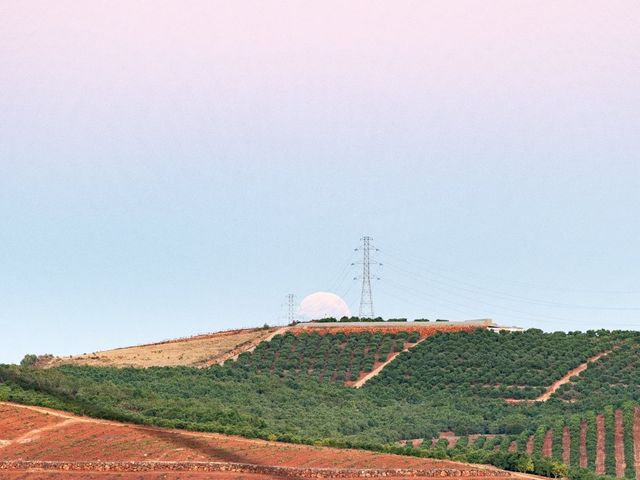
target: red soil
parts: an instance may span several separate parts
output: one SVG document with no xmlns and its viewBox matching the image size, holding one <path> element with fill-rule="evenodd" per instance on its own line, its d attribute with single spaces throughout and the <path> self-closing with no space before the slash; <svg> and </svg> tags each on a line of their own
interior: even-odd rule
<svg viewBox="0 0 640 480">
<path fill-rule="evenodd" d="M 601 414 L 597 416 L 596 427 L 597 425 L 596 453 L 595 470 L 597 474 L 604 475 L 605 471 L 605 454 L 606 456 L 605 447 L 605 417 Z"/>
<path fill-rule="evenodd" d="M 588 464 L 587 441 L 587 426 L 586 422 L 582 421 L 580 425 L 580 440 L 579 463 L 580 468 L 587 468 Z"/>
<path fill-rule="evenodd" d="M 510 445 L 509 446 L 508 450 L 510 453 L 514 453 L 517 452 L 518 448 L 518 446 L 516 441 L 512 441 Z"/>
<path fill-rule="evenodd" d="M 615 450 L 616 472 L 616 476 L 619 478 L 624 478 L 626 469 L 624 445 L 624 423 L 623 412 L 620 410 L 615 410 Z"/>
<path fill-rule="evenodd" d="M 231 478 L 227 472 L 210 472 L 204 473 L 186 472 L 142 472 L 126 474 L 119 472 L 48 472 L 34 471 L 2 472 L 2 480 L 124 480 L 209 480 L 247 480 L 273 480 L 273 476 L 247 473 L 236 473 Z"/>
<path fill-rule="evenodd" d="M 634 457 L 636 469 L 636 479 L 640 480 L 640 408 L 635 408 L 634 413 L 633 435 L 634 443 Z"/>
<path fill-rule="evenodd" d="M 526 447 L 526 453 L 530 455 L 532 455 L 534 451 L 534 436 L 530 436 L 527 442 Z"/>
<path fill-rule="evenodd" d="M 370 372 L 362 372 L 356 381 L 349 382 L 345 382 L 345 386 L 350 386 L 356 388 L 360 388 L 369 380 L 377 375 L 401 353 L 413 348 L 428 338 L 430 335 L 422 336 L 416 343 L 410 343 L 406 342 L 403 344 L 403 348 L 401 352 L 390 352 L 386 358 L 382 362 L 376 355 L 376 361 L 373 368 Z"/>
<path fill-rule="evenodd" d="M 25 411 L 21 413 L 20 421 L 16 422 L 14 418 L 12 418 L 16 408 L 5 404 L 0 404 L 0 446 L 3 440 L 13 440 L 33 430 L 43 428 L 63 422 L 65 418 L 53 415 L 44 415 L 40 413 L 32 411 Z"/>
<path fill-rule="evenodd" d="M 553 432 L 554 431 L 550 430 L 545 433 L 545 434 L 543 446 L 542 451 L 542 455 L 546 457 L 551 457 L 553 454 Z"/>
<path fill-rule="evenodd" d="M 182 431 L 138 426 L 92 419 L 36 407 L 25 407 L 0 402 L 2 423 L 9 431 L 22 433 L 13 435 L 0 445 L 0 461 L 24 460 L 28 461 L 97 462 L 117 461 L 126 462 L 177 462 L 189 465 L 195 462 L 215 462 L 309 469 L 402 469 L 455 471 L 459 475 L 488 476 L 497 474 L 495 468 L 468 465 L 455 462 L 354 450 L 345 450 L 323 447 L 296 445 L 215 434 Z M 111 477 L 111 473 L 83 472 L 76 476 L 54 472 L 14 475 L 13 470 L 2 472 L 2 478 L 21 479 L 104 478 Z M 149 480 L 157 478 L 173 479 L 204 478 L 194 473 L 167 472 L 163 478 L 159 472 L 120 472 L 117 478 Z M 206 478 L 262 479 L 271 477 L 249 472 L 234 474 L 207 473 Z M 25 431 L 24 418 L 29 418 L 31 431 Z M 50 423 L 50 416 L 63 421 Z M 509 476 L 508 472 L 499 472 L 499 475 Z M 394 477 L 388 472 L 385 478 Z M 5 435 L 2 429 L 0 435 Z"/>
<path fill-rule="evenodd" d="M 563 430 L 562 443 L 563 461 L 566 465 L 570 465 L 571 457 L 571 435 L 569 427 L 565 426 Z"/>
<path fill-rule="evenodd" d="M 3 472 L 2 480 L 273 480 L 278 477 L 271 475 L 246 473 L 212 472 L 201 473 L 193 472 L 139 472 L 133 473 L 111 472 L 44 472 L 35 469 L 29 472 Z M 401 476 L 384 476 L 385 480 L 405 480 L 409 478 L 426 478 L 424 477 L 413 477 L 409 475 Z M 494 477 L 473 476 L 473 480 L 488 480 Z M 534 477 L 530 475 L 521 475 L 523 479 L 539 478 L 545 480 L 543 477 Z M 521 477 L 515 473 L 514 477 Z M 325 476 L 316 478 L 330 478 Z M 463 479 L 466 477 L 457 477 Z"/>
<path fill-rule="evenodd" d="M 460 437 L 456 436 L 454 432 L 441 432 L 440 434 L 440 438 L 446 439 L 449 443 L 449 448 L 454 448 L 457 444 L 459 440 Z"/>
<path fill-rule="evenodd" d="M 476 440 L 480 437 L 484 437 L 488 440 L 494 438 L 499 435 L 491 434 L 471 434 L 467 436 L 468 442 L 469 445 L 472 446 Z"/>
<path fill-rule="evenodd" d="M 410 323 L 400 326 L 388 326 L 381 322 L 376 325 L 366 325 L 356 326 L 352 324 L 343 326 L 338 323 L 324 324 L 323 326 L 302 324 L 289 328 L 288 332 L 298 335 L 304 333 L 315 332 L 321 334 L 334 334 L 338 333 L 355 334 L 366 332 L 393 334 L 403 332 L 416 332 L 420 333 L 420 339 L 414 343 L 404 343 L 402 353 L 414 347 L 429 337 L 439 332 L 455 332 L 470 331 L 489 326 L 491 321 L 480 321 L 472 324 L 462 325 L 440 323 L 436 324 Z M 369 380 L 377 375 L 402 352 L 391 352 L 383 359 L 379 358 L 377 352 L 375 364 L 370 372 L 360 372 L 357 379 L 343 382 L 348 387 L 360 388 Z"/>
<path fill-rule="evenodd" d="M 378 325 L 364 325 L 358 326 L 350 325 L 342 326 L 338 323 L 333 323 L 320 326 L 316 325 L 300 324 L 288 329 L 288 332 L 297 335 L 304 333 L 315 332 L 322 334 L 330 334 L 343 333 L 347 334 L 368 332 L 375 333 L 385 333 L 394 334 L 402 332 L 418 332 L 422 338 L 428 337 L 438 332 L 457 332 L 470 331 L 489 326 L 491 322 L 480 322 L 464 325 L 441 323 L 428 324 L 419 322 L 409 322 L 405 325 L 399 326 L 387 326 L 382 322 Z"/>
<path fill-rule="evenodd" d="M 563 385 L 570 381 L 571 377 L 579 375 L 589 367 L 589 363 L 595 362 L 604 356 L 608 355 L 612 351 L 608 351 L 602 352 L 588 359 L 586 363 L 580 365 L 574 369 L 568 372 L 562 378 L 555 382 L 547 389 L 545 393 L 536 399 L 538 401 L 546 401 Z"/>
<path fill-rule="evenodd" d="M 445 431 L 439 433 L 438 437 L 433 438 L 431 441 L 431 446 L 433 447 L 437 444 L 439 440 L 447 440 L 448 444 L 448 448 L 454 448 L 457 444 L 460 439 L 454 432 L 449 431 Z M 415 443 L 418 439 L 412 441 L 416 447 Z M 422 445 L 421 441 L 418 445 Z"/>
</svg>

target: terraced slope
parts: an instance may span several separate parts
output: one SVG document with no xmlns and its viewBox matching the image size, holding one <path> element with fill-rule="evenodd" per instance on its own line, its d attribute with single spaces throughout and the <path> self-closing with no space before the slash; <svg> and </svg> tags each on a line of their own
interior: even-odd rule
<svg viewBox="0 0 640 480">
<path fill-rule="evenodd" d="M 439 333 L 425 342 L 402 354 L 371 382 L 377 385 L 393 385 L 404 384 L 431 391 L 437 390 L 476 397 L 534 399 L 544 394 L 548 387 L 563 377 L 569 371 L 586 362 L 591 357 L 610 349 L 615 341 L 614 337 L 582 334 L 546 334 L 538 330 L 514 333 L 499 333 L 479 329 L 470 332 L 452 333 Z"/>
<path fill-rule="evenodd" d="M 547 387 L 544 393 L 533 399 L 506 399 L 506 401 L 512 403 L 535 402 L 545 402 L 551 399 L 556 392 L 565 385 L 576 381 L 577 377 L 580 375 L 596 362 L 597 362 L 603 357 L 609 354 L 613 350 L 607 350 L 589 358 L 587 362 L 581 364 L 577 367 L 570 370 L 561 378 L 557 380 Z"/>
<path fill-rule="evenodd" d="M 395 359 L 399 353 L 410 349 L 421 341 L 441 332 L 471 331 L 488 326 L 491 321 L 479 321 L 475 322 L 445 323 L 431 324 L 408 322 L 385 323 L 379 322 L 349 324 L 333 323 L 303 324 L 283 330 L 284 335 L 275 335 L 267 342 L 260 343 L 255 349 L 243 353 L 224 364 L 236 370 L 285 377 L 306 377 L 329 383 L 360 387 L 372 376 L 382 370 Z"/>
<path fill-rule="evenodd" d="M 611 397 L 621 402 L 630 399 L 640 399 L 640 355 L 640 338 L 633 341 L 626 341 L 608 355 L 592 365 L 578 377 L 558 390 L 557 396 L 565 401 L 576 402 L 589 402 L 595 397 L 604 396 Z"/>
<path fill-rule="evenodd" d="M 640 408 L 630 403 L 619 409 L 609 408 L 599 414 L 576 415 L 557 421 L 552 425 L 540 426 L 533 435 L 525 432 L 519 435 L 456 436 L 449 432 L 443 432 L 438 439 L 416 439 L 411 443 L 422 448 L 434 448 L 461 449 L 470 446 L 488 451 L 495 450 L 514 452 L 520 452 L 552 458 L 569 466 L 588 468 L 599 474 L 634 480 L 640 480 Z"/>
<path fill-rule="evenodd" d="M 335 334 L 304 333 L 297 335 L 289 332 L 284 335 L 274 337 L 270 342 L 263 342 L 251 353 L 242 353 L 236 362 L 228 362 L 231 368 L 275 375 L 282 377 L 294 377 L 305 376 L 329 383 L 353 383 L 398 352 L 418 341 L 420 335 L 416 332 L 409 334 L 405 332 L 394 334 L 371 333 Z"/>
</svg>

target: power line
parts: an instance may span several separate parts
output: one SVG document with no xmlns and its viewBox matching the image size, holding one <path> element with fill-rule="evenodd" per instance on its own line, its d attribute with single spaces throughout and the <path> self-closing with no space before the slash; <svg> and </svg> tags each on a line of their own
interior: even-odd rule
<svg viewBox="0 0 640 480">
<path fill-rule="evenodd" d="M 453 305 L 470 310 L 477 310 L 477 305 L 482 305 L 507 312 L 507 314 L 516 319 L 527 319 L 538 322 L 558 324 L 559 323 L 570 323 L 570 320 L 556 317 L 533 315 L 529 312 L 519 310 L 461 295 L 444 288 L 436 286 L 431 286 L 437 290 L 441 290 L 445 292 L 444 294 L 432 295 L 425 292 L 414 287 L 410 287 L 387 279 L 386 282 L 392 285 L 395 284 L 397 288 L 416 297 L 428 298 L 448 305 Z M 455 300 L 446 299 L 446 295 L 455 296 Z"/>
<path fill-rule="evenodd" d="M 335 276 L 328 285 L 327 283 L 328 291 L 335 292 L 342 289 L 344 283 L 346 279 L 350 276 L 351 272 L 351 268 L 354 264 L 353 262 L 357 254 L 355 250 L 349 256 L 346 261 L 340 264 L 343 266 L 339 273 Z"/>
<path fill-rule="evenodd" d="M 441 291 L 446 295 L 454 296 L 457 301 L 464 300 L 478 304 L 483 305 L 518 314 L 521 316 L 527 316 L 532 319 L 543 321 L 565 322 L 569 322 L 570 320 L 563 318 L 546 315 L 537 315 L 535 319 L 530 312 L 512 308 L 507 306 L 483 300 L 463 294 L 439 282 L 422 277 L 418 274 L 413 273 L 394 265 L 386 265 L 393 270 L 404 274 L 411 278 L 411 281 L 422 281 L 430 285 L 430 288 Z M 420 291 L 413 287 L 406 288 L 413 288 L 414 291 Z"/>
<path fill-rule="evenodd" d="M 432 276 L 437 276 L 444 280 L 437 281 L 430 277 L 428 281 L 450 286 L 450 287 L 471 293 L 487 295 L 517 303 L 522 303 L 550 307 L 571 309 L 614 311 L 635 311 L 640 310 L 640 307 L 604 306 L 590 305 L 572 304 L 534 299 L 530 298 L 487 289 L 465 281 L 457 280 L 449 276 L 441 274 L 427 268 L 421 267 L 421 269 L 427 272 Z M 413 265 L 414 262 L 410 262 L 395 255 L 391 255 L 387 254 L 402 262 Z M 412 275 L 421 276 L 423 274 L 414 274 Z"/>
<path fill-rule="evenodd" d="M 462 305 L 450 302 L 439 297 L 422 293 L 418 295 L 410 293 L 409 288 L 396 282 L 386 278 L 382 285 L 384 295 L 389 296 L 420 309 L 419 315 L 423 318 L 425 313 L 424 310 L 424 304 L 416 302 L 416 299 L 423 302 L 428 298 L 431 305 L 438 304 L 436 305 L 445 304 L 446 306 L 446 310 L 458 313 L 465 317 L 469 317 L 478 316 L 476 309 L 466 309 L 469 308 L 464 306 L 465 310 L 449 306 L 452 305 Z M 386 287 L 390 287 L 400 292 L 400 294 L 390 292 Z M 408 294 L 412 295 L 411 299 L 406 298 L 401 294 Z"/>
<path fill-rule="evenodd" d="M 478 307 L 485 311 L 487 306 L 503 313 L 502 315 L 510 318 L 514 321 L 529 320 L 537 323 L 550 324 L 555 326 L 562 325 L 574 325 L 574 320 L 518 309 L 508 306 L 487 301 L 459 293 L 459 289 L 453 289 L 431 277 L 427 278 L 393 264 L 384 263 L 393 272 L 403 274 L 410 283 L 410 287 L 392 279 L 393 275 L 389 275 L 385 280 L 384 284 L 410 296 L 414 299 L 428 300 L 433 303 L 447 305 L 446 309 L 456 310 L 452 305 L 466 310 L 477 311 Z M 618 321 L 614 322 L 620 327 L 638 327 L 637 322 Z M 415 303 L 404 298 L 399 298 L 384 290 L 386 294 L 410 304 Z M 432 293 L 430 294 L 420 288 L 422 281 Z"/>
<path fill-rule="evenodd" d="M 513 280 L 492 276 L 485 273 L 481 274 L 458 268 L 458 273 L 462 274 L 466 277 L 475 277 L 483 280 L 490 280 L 516 287 L 548 291 L 565 294 L 567 293 L 582 294 L 607 295 L 639 295 L 640 291 L 624 290 L 603 290 L 581 289 L 575 289 L 563 287 L 557 287 Z M 439 265 L 440 268 L 436 268 L 433 263 L 413 254 L 407 253 L 402 253 L 403 258 L 396 252 L 390 252 L 386 247 L 383 253 L 396 259 L 412 265 L 419 264 L 427 266 L 430 273 L 445 271 L 449 273 L 455 267 Z"/>
</svg>

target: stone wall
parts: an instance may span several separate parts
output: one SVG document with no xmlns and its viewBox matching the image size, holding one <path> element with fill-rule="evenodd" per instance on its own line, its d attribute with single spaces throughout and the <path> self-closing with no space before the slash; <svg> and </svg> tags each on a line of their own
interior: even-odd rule
<svg viewBox="0 0 640 480">
<path fill-rule="evenodd" d="M 342 469 L 304 468 L 270 466 L 236 463 L 202 462 L 99 462 L 29 461 L 0 461 L 0 471 L 25 471 L 29 470 L 91 472 L 216 472 L 251 473 L 275 476 L 285 478 L 365 478 L 388 477 L 423 477 L 434 478 L 451 477 L 480 479 L 481 478 L 504 478 L 512 476 L 509 472 L 493 469 L 472 468 L 466 469 L 443 468 L 421 469 Z"/>
</svg>

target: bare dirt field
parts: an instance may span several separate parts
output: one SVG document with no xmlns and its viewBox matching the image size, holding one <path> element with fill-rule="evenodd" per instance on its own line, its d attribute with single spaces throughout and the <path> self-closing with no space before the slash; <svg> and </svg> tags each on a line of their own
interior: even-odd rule
<svg viewBox="0 0 640 480">
<path fill-rule="evenodd" d="M 3 472 L 2 480 L 271 480 L 279 478 L 285 478 L 294 479 L 307 477 L 288 477 L 260 474 L 256 474 L 237 472 L 209 472 L 205 473 L 191 472 L 184 473 L 170 472 L 142 472 L 127 474 L 112 472 L 60 472 L 34 471 L 28 472 Z M 385 480 L 398 480 L 410 478 L 426 478 L 407 475 L 402 476 L 385 476 Z M 538 478 L 532 476 L 515 474 L 514 478 L 521 477 L 525 479 Z M 476 480 L 488 480 L 494 477 L 472 477 Z M 343 478 L 374 478 L 363 476 L 359 477 L 340 477 Z M 313 477 L 317 478 L 330 478 L 328 477 Z"/>
<path fill-rule="evenodd" d="M 227 472 L 214 472 L 202 473 L 190 472 L 186 473 L 168 472 L 143 472 L 128 474 L 113 472 L 59 472 L 39 471 L 33 468 L 32 470 L 16 471 L 8 471 L 2 472 L 2 479 L 5 480 L 273 480 L 272 476 L 257 474 L 250 474 L 242 473 L 230 474 Z"/>
<path fill-rule="evenodd" d="M 8 403 L 0 403 L 0 440 L 0 478 L 15 480 L 20 479 L 117 478 L 127 480 L 139 479 L 224 478 L 250 479 L 281 478 L 358 478 L 366 474 L 372 477 L 383 476 L 387 478 L 432 478 L 436 476 L 454 476 L 480 478 L 512 476 L 508 473 L 491 467 L 468 465 L 455 462 L 402 456 L 363 451 L 287 444 L 215 434 L 190 432 L 138 426 L 81 417 L 44 408 L 20 406 Z"/>
<path fill-rule="evenodd" d="M 253 349 L 260 343 L 279 331 L 276 327 L 267 329 L 247 329 L 222 332 L 144 345 L 121 348 L 101 352 L 85 354 L 67 357 L 55 357 L 40 366 L 51 367 L 66 364 L 119 367 L 182 366 L 193 366 L 200 367 L 222 362 L 243 352 Z"/>
<path fill-rule="evenodd" d="M 5 404 L 0 404 L 0 434 L 1 444 L 13 441 L 30 432 L 41 429 L 64 422 L 66 418 L 54 415 L 44 415 L 40 412 L 28 410 L 21 411 L 19 422 L 15 417 L 16 411 L 15 407 Z"/>
<path fill-rule="evenodd" d="M 32 470 L 34 471 L 12 472 L 3 472 L 3 480 L 272 480 L 275 478 L 284 478 L 270 475 L 259 474 L 219 472 L 198 473 L 192 472 L 185 473 L 167 472 L 152 472 L 128 474 L 109 472 L 46 472 Z M 409 478 L 405 476 L 403 477 L 383 477 L 387 480 L 397 480 Z M 482 476 L 477 479 L 482 480 Z"/>
</svg>

